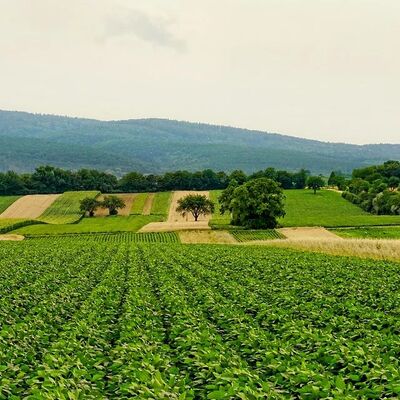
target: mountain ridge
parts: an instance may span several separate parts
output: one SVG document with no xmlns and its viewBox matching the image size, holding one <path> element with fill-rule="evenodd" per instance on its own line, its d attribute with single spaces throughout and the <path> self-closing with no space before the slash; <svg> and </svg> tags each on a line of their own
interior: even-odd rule
<svg viewBox="0 0 400 400">
<path fill-rule="evenodd" d="M 56 166 L 73 169 L 82 168 L 94 168 L 120 174 L 133 170 L 145 173 L 158 173 L 181 169 L 193 171 L 208 168 L 227 171 L 242 169 L 247 172 L 253 172 L 270 166 L 293 171 L 302 168 L 308 169 L 315 173 L 326 173 L 338 169 L 348 173 L 354 168 L 383 162 L 388 159 L 400 159 L 400 144 L 381 143 L 377 144 L 354 144 L 327 142 L 281 134 L 242 128 L 157 118 L 147 118 L 105 121 L 94 119 L 43 114 L 36 114 L 25 112 L 0 110 L 0 171 L 11 169 L 21 172 L 29 172 L 39 165 L 49 163 Z"/>
</svg>

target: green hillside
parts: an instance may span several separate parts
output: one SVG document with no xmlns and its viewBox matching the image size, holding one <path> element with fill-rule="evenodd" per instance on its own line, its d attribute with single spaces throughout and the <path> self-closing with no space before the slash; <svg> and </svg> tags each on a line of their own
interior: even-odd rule
<svg viewBox="0 0 400 400">
<path fill-rule="evenodd" d="M 145 173 L 157 173 L 182 169 L 194 171 L 209 168 L 227 171 L 242 169 L 248 173 L 270 166 L 287 170 L 297 170 L 303 167 L 317 173 L 328 173 L 332 170 L 341 170 L 349 173 L 353 168 L 382 162 L 388 159 L 400 159 L 400 145 L 370 145 L 362 146 L 328 143 L 257 131 L 204 124 L 158 119 L 115 121 L 108 122 L 78 118 L 73 118 L 17 112 L 0 111 L 0 172 L 12 169 L 19 172 L 31 171 L 38 165 L 50 164 L 61 167 L 75 169 L 83 167 L 105 170 L 119 174 L 133 170 Z"/>
</svg>

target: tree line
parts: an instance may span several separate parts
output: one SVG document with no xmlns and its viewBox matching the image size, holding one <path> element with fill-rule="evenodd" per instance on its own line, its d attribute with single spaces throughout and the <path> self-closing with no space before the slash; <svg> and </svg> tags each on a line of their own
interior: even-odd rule
<svg viewBox="0 0 400 400">
<path fill-rule="evenodd" d="M 349 201 L 359 206 L 366 211 L 376 214 L 400 214 L 400 161 L 396 161 L 390 160 L 381 165 L 371 166 L 353 170 L 352 179 L 345 181 L 342 196 Z"/>
<path fill-rule="evenodd" d="M 301 189 L 306 187 L 309 171 L 302 169 L 297 172 L 291 172 L 270 168 L 248 175 L 239 169 L 230 173 L 222 172 L 216 172 L 210 169 L 196 172 L 182 171 L 169 172 L 159 175 L 151 174 L 147 175 L 136 172 L 130 172 L 119 178 L 112 174 L 92 169 L 82 169 L 75 171 L 67 170 L 47 165 L 37 167 L 33 173 L 18 174 L 12 171 L 0 174 L 0 195 L 18 195 L 38 193 L 42 194 L 61 193 L 67 191 L 90 190 L 98 190 L 104 193 L 141 192 L 151 192 L 177 190 L 206 190 L 225 189 L 233 181 L 242 184 L 258 178 L 266 178 L 271 179 L 280 184 L 283 189 Z"/>
</svg>

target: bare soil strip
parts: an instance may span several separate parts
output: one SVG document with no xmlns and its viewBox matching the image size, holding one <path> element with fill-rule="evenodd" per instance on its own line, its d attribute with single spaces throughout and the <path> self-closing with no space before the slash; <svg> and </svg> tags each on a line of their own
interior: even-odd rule
<svg viewBox="0 0 400 400">
<path fill-rule="evenodd" d="M 144 204 L 143 208 L 142 215 L 150 215 L 153 203 L 155 197 L 155 193 L 149 193 Z"/>
<path fill-rule="evenodd" d="M 0 241 L 21 241 L 25 239 L 25 237 L 21 235 L 13 234 L 7 234 L 3 235 L 0 235 Z"/>
<path fill-rule="evenodd" d="M 58 194 L 51 195 L 27 195 L 20 198 L 16 201 L 1 214 L 0 218 L 11 219 L 15 218 L 24 219 L 35 219 L 42 215 L 45 210 L 61 195 Z"/>
<path fill-rule="evenodd" d="M 118 211 L 118 215 L 125 216 L 129 216 L 131 211 L 132 205 L 137 194 L 134 194 L 125 193 L 121 194 L 113 194 L 124 201 L 126 205 L 123 209 L 119 209 Z M 98 208 L 95 213 L 96 218 L 97 217 L 104 217 L 109 215 L 109 213 L 108 209 L 102 208 Z M 102 195 L 97 198 L 100 202 L 104 200 L 104 195 Z"/>
<path fill-rule="evenodd" d="M 324 228 L 320 227 L 299 227 L 297 228 L 282 228 L 277 230 L 284 235 L 287 239 L 296 240 L 325 240 L 329 239 L 338 240 L 344 240 L 332 232 Z"/>
<path fill-rule="evenodd" d="M 212 244 L 237 244 L 235 238 L 226 231 L 214 230 L 194 230 L 190 231 L 183 231 L 179 232 L 179 236 L 182 243 L 189 244 L 203 243 Z"/>
<path fill-rule="evenodd" d="M 201 216 L 196 223 L 192 215 L 188 215 L 184 217 L 175 210 L 178 206 L 178 200 L 189 194 L 199 194 L 209 196 L 209 191 L 177 191 L 173 193 L 167 221 L 165 222 L 155 222 L 144 226 L 139 232 L 166 232 L 188 230 L 211 230 L 210 226 L 208 224 L 211 216 Z"/>
</svg>

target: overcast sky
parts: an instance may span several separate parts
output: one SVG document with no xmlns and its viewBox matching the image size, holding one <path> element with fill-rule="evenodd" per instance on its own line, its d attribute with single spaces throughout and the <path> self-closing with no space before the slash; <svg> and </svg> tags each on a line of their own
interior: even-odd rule
<svg viewBox="0 0 400 400">
<path fill-rule="evenodd" d="M 0 109 L 18 110 L 106 119 L 156 117 L 222 124 L 323 140 L 357 143 L 400 142 L 400 0 L 0 0 Z"/>
</svg>

